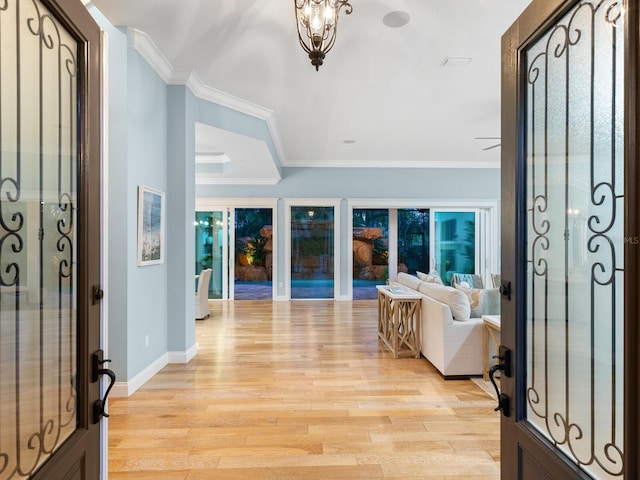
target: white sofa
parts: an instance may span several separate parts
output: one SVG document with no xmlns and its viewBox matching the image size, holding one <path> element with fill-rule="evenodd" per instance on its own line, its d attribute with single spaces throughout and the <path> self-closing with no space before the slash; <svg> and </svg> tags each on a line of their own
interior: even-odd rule
<svg viewBox="0 0 640 480">
<path fill-rule="evenodd" d="M 412 275 L 399 273 L 395 282 L 422 294 L 421 305 L 420 349 L 423 356 L 438 369 L 443 376 L 448 379 L 482 375 L 483 360 L 482 316 L 470 317 L 472 311 L 466 294 L 462 291 L 451 287 L 425 282 Z M 496 290 L 492 295 L 498 295 Z M 499 306 L 499 294 L 497 300 Z"/>
</svg>

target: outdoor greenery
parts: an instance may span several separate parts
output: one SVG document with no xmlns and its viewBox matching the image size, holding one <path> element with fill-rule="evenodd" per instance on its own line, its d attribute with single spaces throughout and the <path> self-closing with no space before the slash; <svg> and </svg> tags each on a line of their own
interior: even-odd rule
<svg viewBox="0 0 640 480">
<path fill-rule="evenodd" d="M 235 222 L 235 238 L 254 237 L 258 236 L 260 231 L 264 226 L 272 224 L 272 210 L 264 208 L 241 208 L 236 209 Z"/>
<path fill-rule="evenodd" d="M 327 250 L 329 250 L 326 239 L 321 237 L 305 237 L 303 238 L 299 238 L 297 241 L 301 253 L 306 256 L 319 255 L 331 253 Z"/>
<path fill-rule="evenodd" d="M 266 257 L 267 253 L 265 249 L 268 239 L 260 236 L 250 236 L 252 237 L 237 239 L 237 251 L 245 255 L 250 265 L 261 266 L 265 266 Z"/>
<path fill-rule="evenodd" d="M 417 271 L 429 272 L 429 209 L 398 209 L 398 256 L 399 262 L 405 265 L 410 273 L 414 273 Z"/>
</svg>

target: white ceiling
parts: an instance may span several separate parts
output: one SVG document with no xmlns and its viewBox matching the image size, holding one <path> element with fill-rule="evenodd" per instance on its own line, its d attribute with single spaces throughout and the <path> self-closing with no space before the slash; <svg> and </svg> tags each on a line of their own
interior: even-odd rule
<svg viewBox="0 0 640 480">
<path fill-rule="evenodd" d="M 204 85 L 259 106 L 269 113 L 282 166 L 395 167 L 499 167 L 500 148 L 482 150 L 500 142 L 476 137 L 500 137 L 500 38 L 531 0 L 352 0 L 353 14 L 340 17 L 336 44 L 317 73 L 298 44 L 292 0 L 92 0 L 113 25 L 133 27 L 147 34 L 175 71 L 195 72 Z M 237 144 L 237 135 L 225 136 L 217 129 L 199 128 L 213 137 L 199 140 L 196 150 L 201 153 L 207 147 L 235 159 L 223 142 L 231 138 Z M 383 17 L 394 10 L 409 13 L 410 23 L 397 29 L 383 25 Z M 260 163 L 273 161 L 264 143 L 247 147 Z M 442 66 L 446 58 L 472 58 L 467 66 Z"/>
</svg>

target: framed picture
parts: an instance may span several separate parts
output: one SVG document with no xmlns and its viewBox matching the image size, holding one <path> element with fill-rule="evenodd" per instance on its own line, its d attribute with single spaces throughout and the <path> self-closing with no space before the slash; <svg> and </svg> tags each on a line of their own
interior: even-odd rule
<svg viewBox="0 0 640 480">
<path fill-rule="evenodd" d="M 138 243 L 137 254 L 138 266 L 145 266 L 163 263 L 165 254 L 165 242 L 164 238 L 165 226 L 165 215 L 164 192 L 162 192 L 142 185 L 138 187 Z"/>
</svg>

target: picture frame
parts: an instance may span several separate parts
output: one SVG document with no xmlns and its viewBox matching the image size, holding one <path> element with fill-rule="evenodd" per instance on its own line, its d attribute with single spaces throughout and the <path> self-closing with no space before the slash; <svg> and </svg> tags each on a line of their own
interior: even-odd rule
<svg viewBox="0 0 640 480">
<path fill-rule="evenodd" d="M 165 196 L 164 192 L 145 186 L 139 184 L 138 191 L 138 235 L 137 258 L 138 266 L 146 266 L 164 263 L 165 251 Z"/>
</svg>

